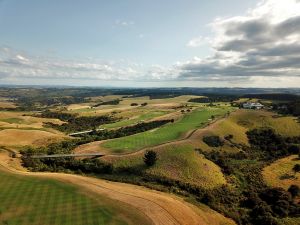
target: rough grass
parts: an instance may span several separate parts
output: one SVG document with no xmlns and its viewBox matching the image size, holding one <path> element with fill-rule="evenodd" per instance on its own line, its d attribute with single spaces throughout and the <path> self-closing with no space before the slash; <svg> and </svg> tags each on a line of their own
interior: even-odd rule
<svg viewBox="0 0 300 225">
<path fill-rule="evenodd" d="M 282 225 L 296 225 L 300 224 L 300 217 L 296 217 L 292 218 L 284 218 L 279 220 L 278 222 Z"/>
<path fill-rule="evenodd" d="M 298 156 L 297 155 L 293 155 L 278 160 L 273 163 L 270 165 L 264 168 L 262 173 L 265 181 L 268 185 L 275 187 L 281 187 L 285 189 L 288 189 L 290 185 L 294 184 L 300 186 L 300 173 L 294 173 L 292 169 L 296 164 L 300 164 L 300 160 Z"/>
<path fill-rule="evenodd" d="M 96 224 L 143 224 L 146 222 L 142 218 L 135 213 L 135 210 L 128 206 L 101 196 L 95 196 L 92 198 L 83 194 L 79 189 L 73 186 L 49 179 L 45 179 L 26 177 L 18 175 L 14 175 L 6 172 L 0 171 L 0 224 L 23 225 L 36 224 L 51 225 Z"/>
<path fill-rule="evenodd" d="M 158 155 L 158 159 L 155 165 L 149 168 L 145 166 L 143 160 L 143 156 L 144 152 L 140 152 L 136 154 L 119 157 L 110 158 L 109 160 L 113 162 L 115 168 L 134 168 L 138 170 L 143 171 L 147 174 L 152 175 L 163 177 L 170 179 L 186 182 L 200 186 L 207 189 L 216 187 L 226 183 L 225 179 L 219 167 L 212 162 L 204 158 L 203 156 L 196 152 L 192 146 L 182 144 L 178 145 L 172 145 L 162 146 L 154 149 Z"/>
<path fill-rule="evenodd" d="M 185 145 L 179 146 L 173 145 L 175 146 L 169 146 L 163 151 L 159 152 L 159 159 L 156 165 L 150 169 L 148 169 L 147 173 L 161 176 L 169 178 L 181 180 L 181 181 L 199 185 L 200 186 L 206 188 L 211 188 L 219 186 L 226 183 L 225 179 L 219 167 L 196 152 L 192 146 L 187 146 Z"/>
<path fill-rule="evenodd" d="M 276 132 L 284 136 L 296 136 L 300 135 L 300 123 L 297 122 L 297 118 L 293 117 L 281 116 L 277 114 L 271 112 L 259 110 L 241 110 L 241 113 L 235 115 L 233 119 L 233 121 L 237 123 L 239 125 L 247 129 L 251 129 L 259 127 L 270 127 L 276 130 Z"/>
<path fill-rule="evenodd" d="M 190 113 L 185 115 L 182 119 L 171 124 L 168 124 L 160 128 L 148 131 L 134 135 L 116 139 L 105 142 L 101 145 L 105 148 L 110 149 L 112 153 L 122 153 L 131 152 L 145 147 L 154 146 L 166 142 L 178 139 L 187 132 L 194 129 L 204 126 L 208 121 L 212 115 L 216 116 L 225 114 L 230 108 L 225 107 L 223 108 L 209 108 L 197 109 Z"/>
</svg>

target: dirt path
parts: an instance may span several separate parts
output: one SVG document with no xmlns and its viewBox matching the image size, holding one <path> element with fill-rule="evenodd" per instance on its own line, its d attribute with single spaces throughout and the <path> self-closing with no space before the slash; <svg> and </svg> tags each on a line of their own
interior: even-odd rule
<svg viewBox="0 0 300 225">
<path fill-rule="evenodd" d="M 43 173 L 39 172 L 35 173 L 18 170 L 11 166 L 16 164 L 11 162 L 17 160 L 11 158 L 6 154 L 0 153 L 0 166 L 4 169 L 16 174 L 39 177 L 52 178 L 65 182 L 73 184 L 80 187 L 85 191 L 95 194 L 103 195 L 115 200 L 123 202 L 132 206 L 144 213 L 154 224 L 161 225 L 175 224 L 188 225 L 216 225 L 220 223 L 220 218 L 215 220 L 215 214 L 219 217 L 221 217 L 221 221 L 229 221 L 229 224 L 233 224 L 230 220 L 208 209 L 204 210 L 199 209 L 193 205 L 186 202 L 182 199 L 173 195 L 159 192 L 142 187 L 128 184 L 107 181 L 95 178 L 69 174 L 57 173 L 48 173 L 50 172 Z"/>
</svg>

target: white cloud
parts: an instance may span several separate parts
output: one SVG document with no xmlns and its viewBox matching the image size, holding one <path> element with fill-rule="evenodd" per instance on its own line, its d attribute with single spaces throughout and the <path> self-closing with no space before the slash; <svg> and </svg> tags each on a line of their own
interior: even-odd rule
<svg viewBox="0 0 300 225">
<path fill-rule="evenodd" d="M 194 38 L 190 40 L 187 44 L 187 47 L 197 47 L 205 45 L 209 43 L 210 41 L 211 40 L 207 37 L 204 37 L 201 36 Z"/>
<path fill-rule="evenodd" d="M 120 26 L 132 26 L 136 23 L 134 21 L 130 21 L 120 20 L 116 20 L 115 23 L 115 25 Z"/>
</svg>

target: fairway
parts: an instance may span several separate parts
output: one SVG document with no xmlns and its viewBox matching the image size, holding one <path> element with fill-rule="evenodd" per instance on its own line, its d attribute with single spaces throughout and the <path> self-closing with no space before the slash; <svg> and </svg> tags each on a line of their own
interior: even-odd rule
<svg viewBox="0 0 300 225">
<path fill-rule="evenodd" d="M 134 135 L 112 140 L 106 142 L 101 145 L 109 150 L 110 148 L 112 153 L 123 153 L 130 152 L 146 147 L 153 146 L 173 140 L 181 137 L 185 133 L 193 129 L 199 128 L 206 124 L 211 117 L 212 116 L 219 116 L 225 114 L 230 108 L 225 107 L 223 108 L 205 108 L 197 109 L 190 113 L 185 115 L 182 119 L 174 123 L 166 125 L 160 128 L 148 131 Z"/>
<path fill-rule="evenodd" d="M 101 196 L 95 196 L 92 198 L 80 192 L 79 188 L 71 185 L 48 179 L 26 177 L 5 172 L 0 169 L 0 224 L 17 225 L 30 225 L 34 224 L 55 225 L 94 224 L 115 224 L 136 224 L 140 223 L 147 224 L 147 220 L 143 220 L 135 215 L 136 210 L 128 206 Z M 129 213 L 130 210 L 135 213 Z"/>
</svg>

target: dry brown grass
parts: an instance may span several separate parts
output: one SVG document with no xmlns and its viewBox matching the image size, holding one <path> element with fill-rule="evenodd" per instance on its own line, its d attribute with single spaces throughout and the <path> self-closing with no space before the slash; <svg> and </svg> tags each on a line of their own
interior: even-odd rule
<svg viewBox="0 0 300 225">
<path fill-rule="evenodd" d="M 56 134 L 44 131 L 38 130 L 31 130 L 11 129 L 0 130 L 0 145 L 5 146 L 24 146 L 28 145 L 39 146 L 43 146 L 53 142 L 56 142 L 64 139 L 65 137 L 64 135 L 60 134 Z"/>
<path fill-rule="evenodd" d="M 0 99 L 0 108 L 16 108 L 17 107 L 13 102 L 5 101 L 4 101 Z"/>
</svg>

